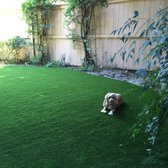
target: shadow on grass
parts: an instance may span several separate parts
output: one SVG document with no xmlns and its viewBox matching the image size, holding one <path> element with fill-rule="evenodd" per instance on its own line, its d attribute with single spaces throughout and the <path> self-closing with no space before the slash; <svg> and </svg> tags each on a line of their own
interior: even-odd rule
<svg viewBox="0 0 168 168">
<path fill-rule="evenodd" d="M 124 103 L 119 107 L 118 107 L 116 111 L 115 110 L 114 115 L 118 117 L 120 119 L 124 120 L 128 118 L 128 114 L 129 108 L 128 104 Z"/>
</svg>

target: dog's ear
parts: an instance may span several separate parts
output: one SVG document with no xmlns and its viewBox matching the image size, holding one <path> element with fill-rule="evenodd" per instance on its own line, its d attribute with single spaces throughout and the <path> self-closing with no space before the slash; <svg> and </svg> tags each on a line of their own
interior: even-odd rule
<svg viewBox="0 0 168 168">
<path fill-rule="evenodd" d="M 107 100 L 109 97 L 110 93 L 107 93 L 105 96 L 105 100 Z"/>
<path fill-rule="evenodd" d="M 117 97 L 115 93 L 112 93 L 111 96 L 113 99 L 117 99 Z"/>
<path fill-rule="evenodd" d="M 108 92 L 105 96 L 103 103 L 103 106 L 107 108 L 109 103 L 108 101 L 109 95 L 109 94 Z"/>
</svg>

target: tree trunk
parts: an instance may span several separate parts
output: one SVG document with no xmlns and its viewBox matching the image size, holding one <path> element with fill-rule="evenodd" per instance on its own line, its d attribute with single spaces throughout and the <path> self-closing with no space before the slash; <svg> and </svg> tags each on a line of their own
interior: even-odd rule
<svg viewBox="0 0 168 168">
<path fill-rule="evenodd" d="M 36 54 L 36 49 L 35 44 L 36 46 L 35 39 L 35 35 L 34 30 L 35 32 L 34 28 L 34 24 L 32 24 L 32 34 L 33 48 L 33 55 L 35 58 Z"/>
<path fill-rule="evenodd" d="M 92 14 L 93 16 L 92 8 L 85 8 L 84 13 L 83 11 L 83 16 L 81 17 L 83 17 L 81 25 L 81 30 L 82 30 L 81 34 L 81 38 L 83 34 L 83 42 L 82 40 L 85 54 L 85 61 L 84 59 L 85 63 L 84 61 L 85 66 L 96 66 L 96 64 L 94 60 L 93 55 L 91 52 L 91 47 L 89 43 L 89 37 L 88 37 L 90 33 L 91 24 L 92 20 Z"/>
<path fill-rule="evenodd" d="M 88 40 L 84 39 L 83 42 L 85 56 L 84 65 L 87 66 L 96 66 L 95 62 L 91 53 L 90 54 L 90 49 L 88 47 Z"/>
</svg>

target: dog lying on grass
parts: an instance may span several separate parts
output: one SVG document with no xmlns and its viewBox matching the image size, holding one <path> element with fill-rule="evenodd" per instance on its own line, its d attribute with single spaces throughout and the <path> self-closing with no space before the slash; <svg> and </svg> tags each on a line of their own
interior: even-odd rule
<svg viewBox="0 0 168 168">
<path fill-rule="evenodd" d="M 103 107 L 105 107 L 100 111 L 103 113 L 107 113 L 107 111 L 109 115 L 113 115 L 113 112 L 117 110 L 115 109 L 120 106 L 122 103 L 123 105 L 123 99 L 121 95 L 122 94 L 116 93 L 107 93 L 105 96 L 103 103 Z"/>
</svg>

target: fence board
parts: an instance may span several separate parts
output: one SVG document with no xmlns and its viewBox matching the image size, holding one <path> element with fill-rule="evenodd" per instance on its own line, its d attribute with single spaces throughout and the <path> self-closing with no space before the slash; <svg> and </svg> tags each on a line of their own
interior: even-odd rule
<svg viewBox="0 0 168 168">
<path fill-rule="evenodd" d="M 109 0 L 109 8 L 99 8 L 95 11 L 96 29 L 96 34 L 93 38 L 92 43 L 93 50 L 97 52 L 97 60 L 99 65 L 115 67 L 120 68 L 137 69 L 137 68 L 145 66 L 145 62 L 138 65 L 133 64 L 138 56 L 137 52 L 135 57 L 127 62 L 123 62 L 121 58 L 117 57 L 113 62 L 109 62 L 112 56 L 122 45 L 121 41 L 119 40 L 120 36 L 111 36 L 110 33 L 117 28 L 123 24 L 128 18 L 132 16 L 135 10 L 139 11 L 141 18 L 147 18 L 155 13 L 159 7 L 168 7 L 168 0 Z M 68 34 L 67 30 L 64 24 L 64 16 L 63 11 L 64 13 L 65 4 L 56 6 L 51 12 L 51 16 L 49 22 L 51 24 L 51 28 L 48 34 L 48 54 L 51 60 L 60 60 L 63 54 L 66 56 L 66 62 L 75 65 L 82 65 L 83 55 L 83 51 L 80 49 L 74 48 L 72 42 L 68 39 L 66 35 Z M 140 42 L 144 39 L 136 37 L 129 37 L 132 38 L 136 38 L 136 45 L 138 49 Z M 143 20 L 139 23 L 143 24 Z"/>
</svg>

